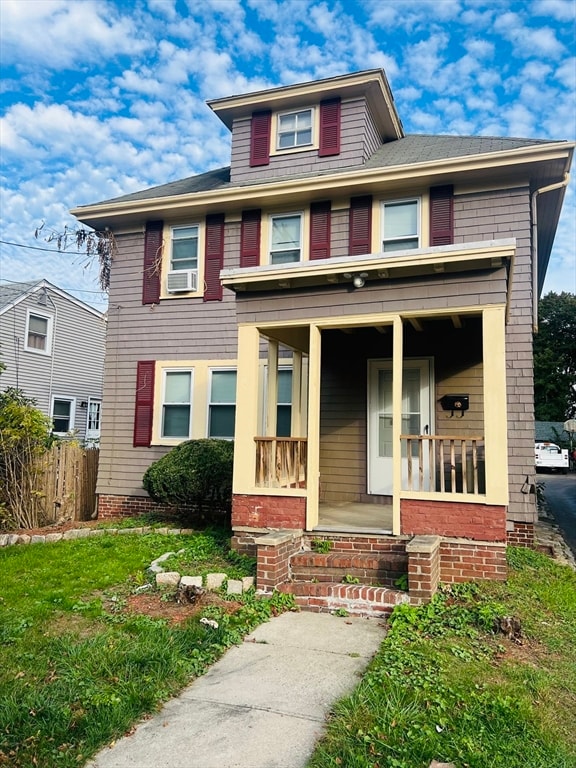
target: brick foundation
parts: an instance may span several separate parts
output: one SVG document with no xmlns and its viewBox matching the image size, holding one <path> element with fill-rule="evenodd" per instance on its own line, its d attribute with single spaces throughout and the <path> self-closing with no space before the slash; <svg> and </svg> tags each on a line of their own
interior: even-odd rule
<svg viewBox="0 0 576 768">
<path fill-rule="evenodd" d="M 507 528 L 507 541 L 509 545 L 521 547 L 534 548 L 535 544 L 535 531 L 533 523 L 525 523 L 512 521 L 508 521 Z"/>
<path fill-rule="evenodd" d="M 408 499 L 401 499 L 401 533 L 409 535 L 437 535 L 447 537 L 464 538 L 482 541 L 506 542 L 506 507 L 497 505 L 485 505 L 444 501 L 423 501 Z"/>
<path fill-rule="evenodd" d="M 97 507 L 98 511 L 98 519 L 106 519 L 128 517 L 132 517 L 153 512 L 160 512 L 169 516 L 174 514 L 174 509 L 165 505 L 158 504 L 146 496 L 129 496 L 107 495 L 99 494 Z"/>
<path fill-rule="evenodd" d="M 240 527 L 267 528 L 272 529 L 288 529 L 303 530 L 306 526 L 306 499 L 302 497 L 254 495 L 246 495 L 234 494 L 232 502 L 232 525 L 233 529 Z"/>
<path fill-rule="evenodd" d="M 440 580 L 445 583 L 454 583 L 481 580 L 505 580 L 507 575 L 506 552 L 506 545 L 501 543 L 443 540 L 440 546 Z"/>
</svg>

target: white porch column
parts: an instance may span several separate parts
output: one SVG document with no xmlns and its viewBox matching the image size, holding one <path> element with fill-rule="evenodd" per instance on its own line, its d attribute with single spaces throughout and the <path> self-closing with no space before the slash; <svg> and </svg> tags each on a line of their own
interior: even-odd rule
<svg viewBox="0 0 576 768">
<path fill-rule="evenodd" d="M 253 438 L 257 436 L 258 422 L 258 395 L 259 347 L 260 337 L 258 329 L 252 326 L 238 326 L 238 353 L 237 376 L 238 381 L 236 403 L 233 489 L 233 493 L 244 493 L 255 485 L 256 456 L 256 446 Z"/>
<path fill-rule="evenodd" d="M 486 503 L 504 505 L 509 504 L 508 471 L 506 371 L 505 344 L 505 306 L 485 308 L 482 313 L 483 327 L 483 374 L 486 495 Z"/>
<path fill-rule="evenodd" d="M 319 469 L 320 415 L 321 350 L 321 331 L 317 326 L 311 325 L 309 331 L 310 335 L 309 348 L 309 379 L 308 402 L 307 481 L 307 512 L 306 527 L 309 531 L 318 524 L 319 508 L 319 493 L 320 473 Z"/>
<path fill-rule="evenodd" d="M 399 535 L 401 530 L 400 509 L 400 498 L 402 473 L 401 446 L 400 436 L 402 432 L 402 384 L 403 362 L 403 323 L 401 317 L 397 316 L 393 320 L 392 393 L 393 417 L 392 433 L 393 485 L 393 513 L 392 530 L 394 535 Z"/>
<path fill-rule="evenodd" d="M 268 364 L 267 387 L 266 416 L 266 435 L 275 437 L 277 432 L 277 404 L 278 382 L 278 342 L 274 340 L 268 340 Z"/>
</svg>

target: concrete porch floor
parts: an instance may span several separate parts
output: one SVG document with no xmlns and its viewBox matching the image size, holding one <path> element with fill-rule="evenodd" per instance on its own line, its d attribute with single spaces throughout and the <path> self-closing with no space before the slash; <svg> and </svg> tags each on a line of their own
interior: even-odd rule
<svg viewBox="0 0 576 768">
<path fill-rule="evenodd" d="M 321 502 L 319 506 L 319 524 L 312 530 L 320 532 L 392 534 L 392 505 L 349 502 L 331 503 Z"/>
</svg>

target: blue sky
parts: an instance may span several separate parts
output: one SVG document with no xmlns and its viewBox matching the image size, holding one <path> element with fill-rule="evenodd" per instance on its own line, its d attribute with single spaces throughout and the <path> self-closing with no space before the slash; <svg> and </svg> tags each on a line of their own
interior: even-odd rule
<svg viewBox="0 0 576 768">
<path fill-rule="evenodd" d="M 209 170 L 229 163 L 229 134 L 204 102 L 208 99 L 377 67 L 386 70 L 407 133 L 501 135 L 574 141 L 576 137 L 576 3 L 572 0 L 311 0 L 0 0 L 2 83 L 0 138 L 2 184 L 0 203 L 0 280 L 13 281 L 45 278 L 102 310 L 107 297 L 98 291 L 97 269 L 73 250 L 62 254 L 36 249 L 54 246 L 34 239 L 34 231 L 44 220 L 48 231 L 76 225 L 66 211 L 77 205 L 87 204 Z M 544 290 L 576 292 L 576 193 L 570 183 Z"/>
</svg>

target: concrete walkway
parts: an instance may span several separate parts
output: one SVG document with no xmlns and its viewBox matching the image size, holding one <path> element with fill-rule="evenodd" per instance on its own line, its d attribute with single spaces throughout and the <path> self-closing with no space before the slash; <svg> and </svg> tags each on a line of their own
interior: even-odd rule
<svg viewBox="0 0 576 768">
<path fill-rule="evenodd" d="M 286 613 L 259 627 L 241 646 L 231 648 L 205 675 L 197 679 L 176 698 L 167 703 L 159 714 L 139 725 L 134 733 L 100 752 L 86 768 L 304 768 L 324 730 L 325 718 L 334 702 L 354 688 L 385 635 L 384 622 L 375 619 L 343 618 L 321 613 Z"/>
</svg>

